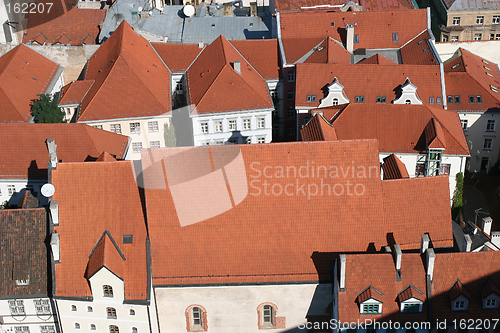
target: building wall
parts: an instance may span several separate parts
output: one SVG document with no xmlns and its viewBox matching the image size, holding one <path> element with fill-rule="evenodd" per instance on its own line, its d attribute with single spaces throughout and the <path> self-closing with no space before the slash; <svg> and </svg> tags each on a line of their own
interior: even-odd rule
<svg viewBox="0 0 500 333">
<path fill-rule="evenodd" d="M 284 329 L 273 329 L 272 332 L 289 332 L 300 325 L 309 316 L 330 316 L 328 308 L 332 301 L 332 293 L 331 284 L 296 284 L 292 285 L 272 285 L 238 286 L 168 288 L 164 287 L 156 287 L 155 291 L 160 329 L 161 333 L 181 333 L 187 331 L 185 310 L 192 305 L 200 305 L 206 310 L 207 332 L 228 333 L 240 332 L 238 333 L 262 332 L 258 326 L 259 319 L 257 309 L 262 303 L 271 303 L 277 306 L 276 317 L 285 317 L 279 322 L 284 322 Z"/>
<path fill-rule="evenodd" d="M 21 197 L 24 193 L 26 189 L 28 184 L 33 186 L 33 190 L 41 204 L 42 205 L 48 204 L 48 199 L 42 196 L 40 189 L 47 181 L 47 180 L 28 181 L 27 179 L 0 179 L 0 204 L 2 204 L 7 200 L 9 205 L 17 205 Z M 11 195 L 12 189 L 12 185 L 17 193 L 15 195 Z M 11 190 L 9 191 L 10 186 Z"/>
<path fill-rule="evenodd" d="M 34 301 L 39 300 L 49 301 L 48 297 L 41 297 L 43 298 L 5 299 L 0 300 L 0 332 L 14 332 L 16 327 L 28 327 L 30 333 L 42 333 L 42 330 L 40 326 L 51 326 L 55 329 L 57 323 L 53 313 L 54 308 L 51 305 L 49 314 L 46 312 L 37 314 Z M 8 301 L 22 301 L 24 306 L 25 314 L 12 316 Z"/>
<path fill-rule="evenodd" d="M 489 61 L 495 62 L 496 64 L 500 63 L 500 40 L 493 41 L 470 42 L 450 43 L 436 43 L 435 45 L 440 57 L 441 57 L 442 61 L 445 61 L 451 58 L 455 53 L 459 47 L 463 48 L 475 54 L 484 58 Z"/>
<path fill-rule="evenodd" d="M 441 36 L 441 40 L 445 42 L 444 38 L 448 37 L 448 41 L 452 41 L 452 36 L 458 37 L 458 41 L 468 41 L 477 39 L 476 34 L 481 34 L 481 40 L 486 40 L 490 39 L 490 34 L 494 34 L 493 39 L 495 39 L 498 33 L 498 39 L 500 39 L 500 8 L 495 10 L 458 11 L 449 11 L 447 14 L 447 19 L 446 26 L 452 31 L 448 32 L 442 32 Z M 483 16 L 483 23 L 477 23 L 478 16 Z M 454 18 L 460 18 L 459 24 L 454 24 Z M 455 30 L 451 27 L 460 27 L 464 30 Z M 499 18 L 494 21 L 494 16 L 499 16 Z"/>
</svg>

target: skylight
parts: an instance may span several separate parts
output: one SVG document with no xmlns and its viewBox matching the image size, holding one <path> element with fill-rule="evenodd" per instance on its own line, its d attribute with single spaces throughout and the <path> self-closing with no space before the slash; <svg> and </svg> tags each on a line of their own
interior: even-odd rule
<svg viewBox="0 0 500 333">
<path fill-rule="evenodd" d="M 452 68 L 452 70 L 460 66 L 462 64 L 460 62 L 452 66 L 451 70 Z"/>
<path fill-rule="evenodd" d="M 488 62 L 483 59 L 482 58 L 482 62 L 488 65 L 489 65 L 489 62 Z"/>
<path fill-rule="evenodd" d="M 495 93 L 499 93 L 499 91 L 497 87 L 490 85 L 491 90 L 495 92 Z"/>
<path fill-rule="evenodd" d="M 491 73 L 485 72 L 487 75 L 493 78 L 494 77 Z"/>
</svg>

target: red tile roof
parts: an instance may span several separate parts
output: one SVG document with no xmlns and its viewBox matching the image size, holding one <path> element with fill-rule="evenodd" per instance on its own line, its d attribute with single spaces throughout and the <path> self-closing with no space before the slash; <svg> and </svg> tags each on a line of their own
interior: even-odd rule
<svg viewBox="0 0 500 333">
<path fill-rule="evenodd" d="M 116 161 L 116 158 L 109 154 L 108 152 L 104 151 L 104 153 L 103 151 L 99 157 L 98 157 L 96 161 L 105 162 L 112 162 Z"/>
<path fill-rule="evenodd" d="M 311 103 L 307 102 L 307 95 L 317 95 L 317 104 L 312 106 L 317 107 L 324 95 L 324 85 L 330 85 L 335 77 L 344 87 L 344 92 L 353 103 L 355 96 L 365 96 L 365 103 L 375 103 L 378 96 L 386 96 L 388 104 L 395 99 L 399 91 L 399 87 L 404 84 L 407 78 L 418 88 L 417 92 L 423 103 L 428 105 L 430 97 L 441 97 L 441 78 L 439 66 L 399 65 L 359 65 L 323 64 L 296 64 L 296 95 L 295 102 L 296 106 L 304 106 L 311 107 Z"/>
<path fill-rule="evenodd" d="M 434 65 L 439 64 L 431 48 L 430 44 L 432 43 L 430 35 L 427 30 L 419 35 L 414 39 L 402 47 L 400 50 L 402 61 L 403 64 L 424 65 Z"/>
<path fill-rule="evenodd" d="M 202 50 L 198 44 L 178 43 L 171 43 L 153 42 L 151 44 L 163 61 L 172 72 L 185 72 Z"/>
<path fill-rule="evenodd" d="M 389 65 L 393 65 L 397 64 L 393 61 L 389 59 L 378 53 L 374 55 L 359 62 L 357 63 L 360 64 L 374 64 Z"/>
<path fill-rule="evenodd" d="M 334 40 L 330 37 L 327 37 L 320 45 L 313 48 L 313 51 L 309 57 L 303 62 L 308 63 L 332 63 L 351 64 L 351 56 L 350 52 L 345 49 L 340 43 Z"/>
<path fill-rule="evenodd" d="M 45 93 L 59 66 L 50 60 L 26 46 L 21 44 L 0 57 L 0 122 L 25 122 L 29 120 L 31 116 L 31 105 L 33 100 L 38 99 L 37 95 Z"/>
<path fill-rule="evenodd" d="M 317 114 L 309 121 L 308 126 L 303 127 L 300 133 L 303 141 L 332 141 L 337 140 L 336 134 L 332 124 L 325 119 L 323 115 Z"/>
<path fill-rule="evenodd" d="M 285 0 L 274 0 L 274 6 L 276 11 L 282 11 L 295 10 L 306 9 L 302 7 L 323 6 L 342 6 L 347 2 L 344 0 L 327 1 L 325 0 L 301 0 L 297 1 Z M 385 10 L 383 11 L 413 9 L 413 6 L 410 1 L 400 0 L 360 0 L 356 2 L 363 7 L 363 10 Z M 328 10 L 333 8 L 327 7 Z"/>
<path fill-rule="evenodd" d="M 427 149 L 425 139 L 432 138 L 429 148 L 445 148 L 444 154 L 457 155 L 469 155 L 469 149 L 457 113 L 437 108 L 420 105 L 375 104 L 355 103 L 349 105 L 334 119 L 332 128 L 322 126 L 321 131 L 335 131 L 336 137 L 340 140 L 367 139 L 378 139 L 380 152 L 401 153 L 416 153 Z M 309 126 L 316 126 L 316 123 L 308 123 L 300 132 L 311 131 L 318 131 L 318 129 L 305 129 Z M 431 136 L 430 129 L 434 130 L 435 136 Z M 431 121 L 434 126 L 427 126 Z"/>
<path fill-rule="evenodd" d="M 367 289 L 360 294 L 359 294 L 357 298 L 357 302 L 358 304 L 370 299 L 380 300 L 382 297 L 381 293 L 376 290 L 372 287 L 368 287 Z"/>
<path fill-rule="evenodd" d="M 153 284 L 244 283 L 256 282 L 309 281 L 329 276 L 330 269 L 329 260 L 317 258 L 314 252 L 365 251 L 369 246 L 379 249 L 387 244 L 387 234 L 391 232 L 404 249 L 419 248 L 421 234 L 429 231 L 434 244 L 452 246 L 448 178 L 440 177 L 386 181 L 380 181 L 377 141 L 371 140 L 356 141 L 247 145 L 238 146 L 245 164 L 249 193 L 243 201 L 233 208 L 215 217 L 184 227 L 180 227 L 170 189 L 151 189 L 146 182 L 146 200 L 152 248 Z M 365 195 L 328 195 L 324 186 L 324 195 L 315 199 L 315 205 L 303 205 L 308 195 L 303 195 L 299 189 L 301 185 L 321 184 L 321 179 L 328 184 L 362 184 Z M 312 160 L 315 167 L 321 166 L 349 172 L 336 178 L 334 174 L 306 178 L 282 177 L 275 173 L 282 167 L 287 170 L 312 168 Z M 143 150 L 143 161 L 168 161 L 169 156 L 183 152 L 186 148 Z M 270 183 L 275 192 L 288 185 L 294 188 L 293 195 L 266 195 L 263 180 Z M 189 201 L 195 206 L 199 200 L 220 203 L 220 196 L 214 195 L 206 197 L 206 190 L 200 190 L 201 197 L 194 192 Z M 199 175 L 199 171 L 179 164 L 186 181 Z M 155 186 L 166 181 L 160 166 L 158 177 L 151 176 Z M 349 166 L 365 166 L 366 174 L 352 174 Z M 265 178 L 262 173 L 264 168 L 272 170 L 273 178 Z M 422 219 L 421 211 L 433 211 L 432 216 Z M 245 188 L 231 187 L 232 193 L 240 193 Z M 196 147 L 197 153 L 214 147 Z M 419 197 L 419 205 L 414 205 L 415 197 Z M 146 170 L 146 179 L 151 178 Z"/>
<path fill-rule="evenodd" d="M 487 280 L 486 284 L 481 288 L 481 294 L 482 298 L 485 298 L 494 293 L 498 296 L 500 296 L 500 289 L 496 286 L 495 286 L 491 280 Z"/>
<path fill-rule="evenodd" d="M 156 52 L 144 38 L 137 35 L 129 24 L 123 21 L 108 40 L 104 42 L 88 61 L 85 72 L 85 80 L 91 80 L 95 81 L 84 98 L 79 110 L 78 121 L 85 121 L 162 115 L 171 111 L 170 90 L 170 72 Z"/>
<path fill-rule="evenodd" d="M 461 280 L 457 280 L 453 286 L 449 291 L 450 300 L 452 301 L 462 295 L 469 299 L 470 299 L 470 296 L 466 288 L 464 288 L 464 287 L 460 281 Z"/>
<path fill-rule="evenodd" d="M 220 112 L 274 108 L 266 82 L 258 73 L 223 36 L 220 36 L 205 48 L 186 73 L 186 78 L 188 89 L 188 105 L 195 104 L 197 113 Z M 233 61 L 240 61 L 241 74 L 237 73 L 232 66 Z"/>
<path fill-rule="evenodd" d="M 372 11 L 350 12 L 318 11 L 287 12 L 279 13 L 280 19 L 281 36 L 287 63 L 294 63 L 325 38 L 329 36 L 345 45 L 346 34 L 345 30 L 346 24 L 355 25 L 354 34 L 359 34 L 359 43 L 355 44 L 356 48 L 376 49 L 391 48 L 399 48 L 427 29 L 427 13 L 425 9 L 406 11 Z M 398 33 L 398 42 L 393 42 L 393 33 Z"/>
<path fill-rule="evenodd" d="M 421 301 L 425 301 L 425 296 L 422 291 L 417 290 L 416 288 L 411 285 L 410 285 L 403 291 L 398 295 L 398 300 L 399 302 L 403 302 L 412 298 L 415 298 L 420 300 Z"/>
<path fill-rule="evenodd" d="M 280 69 L 278 51 L 278 43 L 277 39 L 252 40 L 246 39 L 248 40 L 234 40 L 230 42 L 240 53 L 255 69 L 265 80 L 274 79 L 279 79 L 280 75 Z"/>
<path fill-rule="evenodd" d="M 355 322 L 359 319 L 362 323 L 366 319 L 375 319 L 379 322 L 391 320 L 400 323 L 407 322 L 426 321 L 428 313 L 426 291 L 426 283 L 425 272 L 420 255 L 415 253 L 403 253 L 401 260 L 401 281 L 396 282 L 396 276 L 394 260 L 391 253 L 381 253 L 377 254 L 346 254 L 346 285 L 345 292 L 338 292 L 339 321 L 344 322 Z M 383 295 L 376 294 L 382 303 L 382 315 L 361 314 L 357 301 L 357 294 L 369 286 L 373 287 Z M 400 298 L 406 296 L 411 290 L 412 296 L 424 301 L 422 313 L 400 313 Z"/>
<path fill-rule="evenodd" d="M 46 139 L 54 138 L 56 143 L 58 160 L 65 162 L 82 162 L 89 159 L 96 158 L 105 151 L 114 155 L 119 159 L 124 159 L 128 146 L 129 138 L 125 136 L 98 129 L 82 124 L 0 124 L 0 139 L 2 146 L 0 153 L 0 178 L 47 179 L 47 165 L 49 160 Z M 22 151 L 18 147 L 23 147 Z"/>
<path fill-rule="evenodd" d="M 455 96 L 461 96 L 461 104 L 448 103 L 448 109 L 458 111 L 462 110 L 481 111 L 485 111 L 491 108 L 500 108 L 500 93 L 494 92 L 490 86 L 500 89 L 500 72 L 496 64 L 480 57 L 464 49 L 459 48 L 459 56 L 446 61 L 444 67 L 445 73 L 446 91 L 448 95 Z M 481 96 L 481 103 L 469 103 L 469 96 Z"/>
<path fill-rule="evenodd" d="M 409 178 L 407 170 L 403 162 L 395 155 L 391 154 L 383 159 L 382 167 L 385 179 L 396 179 Z"/>
<path fill-rule="evenodd" d="M 91 277 L 103 267 L 107 268 L 122 279 L 124 279 L 125 259 L 119 246 L 109 233 L 110 232 L 105 231 L 99 240 L 89 256 L 87 269 L 85 275 L 87 279 Z"/>
<path fill-rule="evenodd" d="M 124 279 L 126 300 L 146 300 L 148 292 L 148 271 L 146 246 L 147 233 L 139 190 L 136 184 L 132 163 L 128 161 L 120 161 L 112 163 L 59 163 L 57 170 L 52 171 L 52 182 L 56 190 L 53 198 L 59 202 L 59 225 L 54 228 L 60 237 L 61 262 L 55 265 L 55 297 L 92 297 L 89 283 L 85 276 L 88 264 L 91 271 L 103 263 Z M 120 264 L 117 248 L 106 240 L 98 246 L 94 252 L 95 256 L 89 256 L 105 230 L 113 237 L 126 260 Z M 124 244 L 122 240 L 124 235 L 133 235 L 133 244 Z M 103 186 L 103 184 L 112 184 L 112 186 Z"/>
<path fill-rule="evenodd" d="M 81 45 L 81 40 L 89 36 L 85 44 L 94 44 L 100 31 L 99 26 L 104 20 L 106 14 L 106 10 L 96 9 L 78 9 L 75 5 L 74 1 L 63 1 L 59 0 L 53 1 L 45 0 L 37 1 L 39 10 L 43 5 L 44 11 L 37 10 L 36 13 L 30 13 L 26 14 L 27 24 L 27 28 L 24 32 L 23 43 L 27 43 L 36 41 L 40 44 L 47 43 L 57 44 L 56 43 L 69 44 L 76 46 Z M 43 40 L 39 39 L 43 33 Z"/>
<path fill-rule="evenodd" d="M 83 99 L 95 81 L 91 80 L 84 80 L 80 81 L 74 81 L 64 86 L 61 90 L 61 98 L 59 102 L 59 106 L 74 104 L 80 104 Z"/>
</svg>

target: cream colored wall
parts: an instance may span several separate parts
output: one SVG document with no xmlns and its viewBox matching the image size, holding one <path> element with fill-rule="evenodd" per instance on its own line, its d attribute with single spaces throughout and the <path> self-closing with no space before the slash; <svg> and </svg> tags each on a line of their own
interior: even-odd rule
<svg viewBox="0 0 500 333">
<path fill-rule="evenodd" d="M 447 13 L 447 27 L 453 27 L 453 17 L 460 17 L 460 26 L 466 29 L 462 31 L 452 31 L 448 33 L 443 32 L 442 35 L 449 35 L 448 41 L 452 40 L 451 36 L 458 36 L 459 41 L 467 41 L 474 40 L 476 34 L 481 34 L 481 40 L 489 40 L 491 33 L 495 34 L 500 34 L 500 24 L 493 24 L 493 16 L 500 16 L 500 7 L 498 10 L 466 11 L 456 11 Z M 476 20 L 478 16 L 484 16 L 483 24 L 476 24 Z"/>
</svg>

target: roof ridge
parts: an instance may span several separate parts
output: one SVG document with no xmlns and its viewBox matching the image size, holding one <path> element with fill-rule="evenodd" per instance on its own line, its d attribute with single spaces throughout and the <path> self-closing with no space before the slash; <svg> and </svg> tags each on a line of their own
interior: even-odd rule
<svg viewBox="0 0 500 333">
<path fill-rule="evenodd" d="M 90 126 L 86 124 L 82 123 L 84 130 L 96 151 L 97 155 L 100 155 L 100 153 L 92 138 L 91 134 L 89 133 L 88 129 L 90 129 Z"/>
<path fill-rule="evenodd" d="M 433 111 L 431 107 L 427 106 L 426 107 L 432 115 L 438 122 L 442 129 L 447 131 L 450 135 L 463 149 L 468 150 L 469 150 L 467 143 L 465 146 L 460 142 L 463 140 L 459 140 L 461 139 L 465 140 L 465 144 L 467 142 L 462 130 L 462 133 L 463 137 L 459 139 L 455 137 L 448 129 L 446 125 L 445 127 L 442 119 Z M 451 112 L 458 117 L 458 115 L 456 112 L 442 109 L 444 110 L 438 109 L 441 111 Z"/>
</svg>

